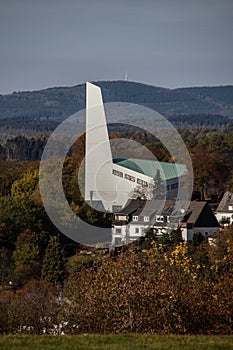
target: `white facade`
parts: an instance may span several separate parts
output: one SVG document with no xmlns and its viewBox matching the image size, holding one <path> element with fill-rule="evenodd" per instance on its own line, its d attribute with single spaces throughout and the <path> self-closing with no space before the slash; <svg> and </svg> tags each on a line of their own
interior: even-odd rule
<svg viewBox="0 0 233 350">
<path fill-rule="evenodd" d="M 225 192 L 221 201 L 215 213 L 217 219 L 220 224 L 224 226 L 232 225 L 233 223 L 233 193 L 229 191 L 228 191 L 226 192 Z"/>
<path fill-rule="evenodd" d="M 112 245 L 119 245 L 131 242 L 139 238 L 144 236 L 149 229 L 153 230 L 156 236 L 161 236 L 165 233 L 170 233 L 174 230 L 180 227 L 182 235 L 183 241 L 191 241 L 195 232 L 200 232 L 205 239 L 215 234 L 219 233 L 219 225 L 211 209 L 206 202 L 190 202 L 190 206 L 186 212 L 173 213 L 174 205 L 171 200 L 166 202 L 164 210 L 161 212 L 160 208 L 156 207 L 157 201 L 147 201 L 145 206 L 137 206 L 136 200 L 118 213 L 115 214 L 115 219 L 113 223 L 112 234 Z"/>
<path fill-rule="evenodd" d="M 143 225 L 143 223 L 138 223 L 131 222 L 130 224 L 126 225 L 114 225 L 113 229 L 112 230 L 112 246 L 116 246 L 124 244 L 127 244 L 136 240 L 140 238 L 140 237 L 144 237 L 147 231 L 150 227 L 150 226 L 149 222 L 147 225 Z"/>
<path fill-rule="evenodd" d="M 209 237 L 215 234 L 218 234 L 219 232 L 219 227 L 195 227 L 191 229 L 186 228 L 182 228 L 182 237 L 184 240 L 185 241 L 191 241 L 195 232 L 199 232 L 201 233 L 203 237 Z"/>
<path fill-rule="evenodd" d="M 233 210 L 229 211 L 223 212 L 216 212 L 215 214 L 217 219 L 220 224 L 224 224 L 222 225 L 225 226 L 232 225 L 233 223 Z"/>
</svg>

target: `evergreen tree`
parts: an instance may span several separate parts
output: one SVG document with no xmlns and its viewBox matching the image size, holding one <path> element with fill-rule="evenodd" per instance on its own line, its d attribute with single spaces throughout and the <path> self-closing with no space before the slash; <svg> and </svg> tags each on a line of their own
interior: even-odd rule
<svg viewBox="0 0 233 350">
<path fill-rule="evenodd" d="M 176 245 L 182 242 L 183 242 L 182 233 L 182 231 L 179 225 L 176 229 L 171 232 L 171 240 L 174 245 Z"/>
<path fill-rule="evenodd" d="M 158 168 L 156 174 L 154 178 L 153 191 L 153 199 L 163 199 L 163 198 L 165 194 L 165 190 L 163 181 L 161 176 L 160 171 Z"/>
<path fill-rule="evenodd" d="M 2 247 L 0 250 L 0 284 L 2 285 L 6 283 L 8 283 L 11 278 L 13 266 L 12 261 L 11 251 L 6 248 L 7 247 Z"/>
<path fill-rule="evenodd" d="M 59 238 L 56 236 L 51 236 L 50 241 L 49 239 L 48 245 L 45 252 L 42 269 L 42 278 L 51 283 L 56 284 L 63 283 L 64 277 L 64 264 L 61 249 Z"/>
<path fill-rule="evenodd" d="M 201 244 L 204 240 L 204 238 L 202 234 L 200 233 L 202 232 L 196 231 L 193 233 L 192 242 L 191 240 L 191 245 L 194 247 L 196 247 Z"/>
</svg>

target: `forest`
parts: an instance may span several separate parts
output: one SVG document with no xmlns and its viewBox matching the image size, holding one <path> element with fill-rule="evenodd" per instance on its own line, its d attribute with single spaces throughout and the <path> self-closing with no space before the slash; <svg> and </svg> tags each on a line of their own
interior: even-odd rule
<svg viewBox="0 0 233 350">
<path fill-rule="evenodd" d="M 230 334 L 233 330 L 233 300 L 232 296 L 233 270 L 233 232 L 232 227 L 222 229 L 221 233 L 211 245 L 197 235 L 187 244 L 182 241 L 179 235 L 175 234 L 157 239 L 149 234 L 142 240 L 120 250 L 106 251 L 99 246 L 91 248 L 86 247 L 72 241 L 66 237 L 53 226 L 43 208 L 38 187 L 38 177 L 39 161 L 49 135 L 16 136 L 2 142 L 0 149 L 0 281 L 0 332 L 5 333 L 85 333 L 156 332 L 164 334 Z M 208 201 L 214 210 L 226 190 L 233 191 L 233 126 L 219 128 L 207 127 L 182 127 L 179 131 L 191 155 L 194 169 L 194 197 Z M 112 214 L 104 215 L 83 204 L 83 199 L 76 182 L 80 165 L 84 156 L 85 135 L 82 135 L 75 143 L 66 158 L 63 168 L 63 186 L 68 201 L 75 213 L 88 222 L 97 225 L 111 226 Z M 119 130 L 111 131 L 111 138 L 121 137 L 133 139 L 149 148 L 160 161 L 173 161 L 164 146 L 148 132 Z"/>
<path fill-rule="evenodd" d="M 166 116 L 186 115 L 197 114 L 210 114 L 219 115 L 232 118 L 233 112 L 233 86 L 200 87 L 192 88 L 181 88 L 171 89 L 148 85 L 140 83 L 127 81 L 98 81 L 93 83 L 101 87 L 104 103 L 113 102 L 123 102 L 139 104 L 153 109 Z M 0 95 L 0 119 L 5 119 L 23 117 L 34 119 L 56 119 L 60 121 L 85 107 L 85 84 L 81 84 L 73 87 L 56 87 L 38 91 L 26 91 L 22 92 L 18 91 L 7 95 Z"/>
</svg>

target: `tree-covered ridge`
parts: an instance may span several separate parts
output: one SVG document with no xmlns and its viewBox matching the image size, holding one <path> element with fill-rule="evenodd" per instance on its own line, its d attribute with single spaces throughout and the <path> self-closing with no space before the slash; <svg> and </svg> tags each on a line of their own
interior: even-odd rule
<svg viewBox="0 0 233 350">
<path fill-rule="evenodd" d="M 178 89 L 176 90 L 181 90 L 179 91 L 185 90 L 185 92 L 188 92 L 192 94 L 197 95 L 201 98 L 208 101 L 211 101 L 216 104 L 224 103 L 226 106 L 226 110 L 231 104 L 232 106 L 232 85 L 227 85 L 229 86 L 225 86 L 205 87 L 195 87 Z"/>
<path fill-rule="evenodd" d="M 37 91 L 19 92 L 0 96 L 0 118 L 8 118 L 20 116 L 34 118 L 55 118 L 62 119 L 85 107 L 85 85 L 80 85 L 72 88 L 53 88 Z"/>
<path fill-rule="evenodd" d="M 50 135 L 60 123 L 54 120 L 46 119 L 48 118 L 42 119 L 35 119 L 28 117 L 15 117 L 11 118 L 0 119 L 0 142 L 16 136 L 31 136 Z"/>
<path fill-rule="evenodd" d="M 171 116 L 168 117 L 168 119 L 176 128 L 205 127 L 210 127 L 214 128 L 219 127 L 227 127 L 231 125 L 233 125 L 233 120 L 227 117 L 221 115 L 213 114 L 203 114 L 199 113 L 201 114 L 186 114 Z"/>
<path fill-rule="evenodd" d="M 117 81 L 115 82 L 99 82 L 95 83 L 102 88 L 105 103 L 106 102 L 113 102 L 117 101 L 135 103 L 143 105 L 153 109 L 167 116 L 171 115 L 204 113 L 207 114 L 219 114 L 232 117 L 233 107 L 233 86 L 221 87 L 198 87 L 197 90 L 190 90 L 193 88 L 184 88 L 170 89 L 152 86 L 139 83 Z M 215 92 L 215 97 L 210 98 L 210 97 L 204 93 L 209 93 L 213 88 Z"/>
<path fill-rule="evenodd" d="M 104 102 L 126 102 L 140 104 L 151 108 L 165 115 L 192 114 L 204 113 L 205 114 L 218 114 L 231 117 L 233 116 L 233 86 L 205 87 L 174 89 L 170 89 L 147 85 L 142 83 L 119 81 L 103 81 L 94 83 L 102 88 Z M 18 92 L 6 95 L 0 95 L 0 118 L 11 118 L 21 116 L 33 118 L 54 118 L 62 120 L 85 107 L 85 85 L 81 84 L 73 87 L 56 87 L 38 91 Z"/>
<path fill-rule="evenodd" d="M 222 127 L 217 128 L 211 127 L 192 127 L 181 125 L 182 126 L 178 129 L 185 143 L 191 153 L 194 147 L 201 147 L 209 152 L 221 152 L 219 153 L 233 152 L 233 126 L 229 124 L 228 128 Z M 0 140 L 0 159 L 23 161 L 31 161 L 40 160 L 44 148 L 48 139 L 48 135 L 42 135 L 38 136 L 17 136 L 9 138 L 5 140 Z M 146 131 L 140 129 L 132 130 L 120 125 L 112 125 L 109 130 L 110 134 L 110 138 L 125 138 L 132 139 L 141 144 L 143 144 L 153 152 L 160 161 L 169 161 L 169 157 L 167 156 L 166 149 L 153 135 Z M 113 153 L 118 151 L 114 149 L 114 145 L 112 145 Z M 84 149 L 84 143 L 81 147 Z"/>
<path fill-rule="evenodd" d="M 41 135 L 50 135 L 56 128 L 60 123 L 58 120 L 47 118 L 40 118 L 40 119 L 28 117 L 17 117 L 0 119 L 0 144 L 7 140 L 19 136 L 24 136 L 31 137 L 29 136 L 38 137 Z M 198 128 L 202 127 L 209 128 L 226 128 L 233 125 L 233 119 L 224 116 L 213 114 L 181 114 L 183 115 L 167 116 L 168 120 L 177 128 Z M 109 125 L 109 132 L 114 131 L 123 132 L 126 128 L 125 124 L 120 125 L 116 123 Z M 147 127 L 147 122 L 145 117 L 145 130 Z"/>
<path fill-rule="evenodd" d="M 41 159 L 42 153 L 48 138 L 46 136 L 34 137 L 16 136 L 16 137 L 9 139 L 2 143 L 2 147 L 0 150 L 0 154 L 3 159 L 21 161 L 33 161 Z"/>
</svg>

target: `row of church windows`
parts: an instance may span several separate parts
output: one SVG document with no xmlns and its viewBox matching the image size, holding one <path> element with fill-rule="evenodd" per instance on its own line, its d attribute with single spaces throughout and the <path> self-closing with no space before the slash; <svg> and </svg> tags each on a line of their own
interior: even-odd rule
<svg viewBox="0 0 233 350">
<path fill-rule="evenodd" d="M 123 177 L 128 180 L 134 182 L 136 181 L 135 177 L 128 174 L 122 174 L 124 173 L 115 169 L 113 169 L 112 172 L 112 174 L 120 177 L 123 178 Z M 154 186 L 150 183 L 148 183 L 148 182 L 141 179 L 137 178 L 137 184 L 142 185 L 140 186 L 152 188 Z M 179 185 L 178 183 L 173 183 L 175 184 L 167 185 L 167 190 L 172 190 L 177 189 Z M 184 183 L 180 184 L 183 185 L 183 184 Z"/>
<path fill-rule="evenodd" d="M 112 172 L 113 175 L 118 176 L 122 178 L 124 177 L 126 179 L 130 181 L 135 182 L 136 180 L 136 178 L 135 177 L 128 174 L 122 174 L 124 173 L 115 169 L 113 169 Z M 138 184 L 144 187 L 148 187 L 152 188 L 153 186 L 152 184 L 148 183 L 148 182 L 141 179 L 137 178 L 137 184 Z"/>
</svg>

